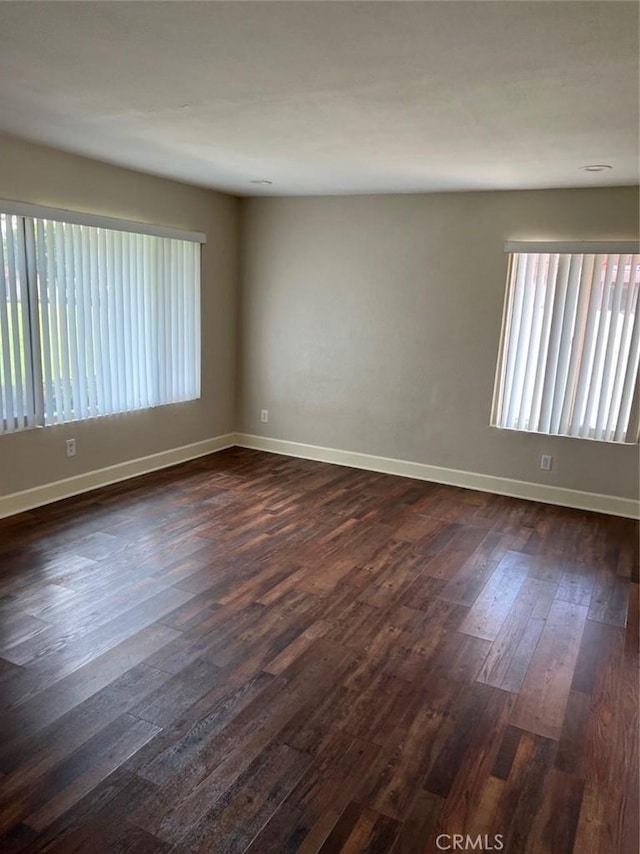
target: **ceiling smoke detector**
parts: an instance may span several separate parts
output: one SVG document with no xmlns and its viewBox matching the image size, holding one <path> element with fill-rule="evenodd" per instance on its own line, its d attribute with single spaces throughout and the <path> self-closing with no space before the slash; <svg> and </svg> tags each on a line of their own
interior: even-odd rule
<svg viewBox="0 0 640 854">
<path fill-rule="evenodd" d="M 255 180 L 252 180 L 249 182 L 255 185 L 270 185 L 273 183 L 271 180 L 263 179 L 259 179 Z"/>
<path fill-rule="evenodd" d="M 592 164 L 581 167 L 583 171 L 592 172 L 592 173 L 608 171 L 612 169 L 612 166 L 607 164 Z"/>
</svg>

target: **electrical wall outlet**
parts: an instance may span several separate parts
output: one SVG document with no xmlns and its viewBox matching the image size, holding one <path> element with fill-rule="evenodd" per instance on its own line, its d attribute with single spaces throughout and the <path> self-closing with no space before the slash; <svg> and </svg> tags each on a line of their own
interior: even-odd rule
<svg viewBox="0 0 640 854">
<path fill-rule="evenodd" d="M 553 459 L 551 455 L 541 455 L 540 460 L 540 469 L 546 471 L 550 471 L 552 467 L 552 461 Z"/>
<path fill-rule="evenodd" d="M 66 451 L 67 457 L 72 457 L 76 455 L 76 442 L 75 438 L 66 440 Z"/>
<path fill-rule="evenodd" d="M 268 423 L 269 417 L 269 411 L 266 409 L 262 409 L 260 415 L 260 419 L 261 423 Z"/>
</svg>

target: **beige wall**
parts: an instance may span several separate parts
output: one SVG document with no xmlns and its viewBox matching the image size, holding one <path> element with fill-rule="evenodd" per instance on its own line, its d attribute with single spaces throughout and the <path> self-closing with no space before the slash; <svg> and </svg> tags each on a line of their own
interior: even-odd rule
<svg viewBox="0 0 640 854">
<path fill-rule="evenodd" d="M 208 240 L 202 254 L 202 397 L 198 401 L 78 423 L 0 436 L 0 496 L 10 493 L 231 432 L 235 427 L 236 349 L 236 313 L 239 201 L 234 198 L 26 143 L 0 138 L 0 198 L 46 205 L 205 232 Z M 65 452 L 65 439 L 73 437 L 77 440 L 77 457 L 68 459 Z"/>
<path fill-rule="evenodd" d="M 243 432 L 628 498 L 638 494 L 638 447 L 494 430 L 488 425 L 507 268 L 502 246 L 507 239 L 635 238 L 638 233 L 638 193 L 632 188 L 324 198 L 256 199 L 243 202 L 243 270 L 240 422 Z M 540 453 L 553 454 L 555 466 L 549 474 L 538 469 Z M 259 424 L 260 408 L 270 409 L 269 425 Z"/>
<path fill-rule="evenodd" d="M 505 279 L 505 239 L 634 238 L 638 231 L 638 193 L 630 188 L 593 190 L 245 200 L 241 235 L 238 199 L 25 143 L 0 138 L 0 197 L 206 232 L 202 269 L 202 397 L 200 401 L 5 436 L 0 439 L 0 496 L 238 430 L 260 435 L 624 497 L 638 494 L 638 448 L 498 431 L 488 425 Z M 243 247 L 242 312 L 236 310 L 240 239 Z M 543 474 L 537 467 L 541 452 L 554 455 L 554 471 Z M 66 458 L 65 439 L 76 437 L 78 456 Z M 270 424 L 260 425 L 259 409 L 270 409 Z M 241 375 L 236 377 L 236 355 L 241 359 Z"/>
</svg>

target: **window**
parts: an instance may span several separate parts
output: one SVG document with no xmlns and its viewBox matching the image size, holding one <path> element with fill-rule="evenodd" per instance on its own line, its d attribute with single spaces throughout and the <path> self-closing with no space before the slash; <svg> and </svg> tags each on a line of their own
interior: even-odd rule
<svg viewBox="0 0 640 854">
<path fill-rule="evenodd" d="M 640 257 L 637 243 L 611 244 L 507 244 L 509 262 L 502 337 L 498 362 L 491 423 L 496 427 L 630 444 L 638 441 L 638 366 L 640 355 L 640 323 L 638 305 L 640 282 Z"/>
<path fill-rule="evenodd" d="M 204 235 L 180 232 L 12 203 L 0 203 L 0 322 L 0 433 L 124 412 L 194 399 L 200 395 L 200 246 Z"/>
</svg>

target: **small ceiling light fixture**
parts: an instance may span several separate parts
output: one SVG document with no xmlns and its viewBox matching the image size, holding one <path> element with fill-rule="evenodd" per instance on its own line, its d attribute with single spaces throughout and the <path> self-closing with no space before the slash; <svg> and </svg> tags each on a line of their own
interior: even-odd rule
<svg viewBox="0 0 640 854">
<path fill-rule="evenodd" d="M 255 180 L 251 180 L 250 183 L 257 185 L 270 185 L 273 183 L 271 180 L 263 179 L 259 179 Z"/>
<path fill-rule="evenodd" d="M 606 164 L 592 164 L 581 167 L 583 171 L 591 172 L 595 173 L 596 172 L 602 172 L 611 170 L 613 166 Z"/>
</svg>

